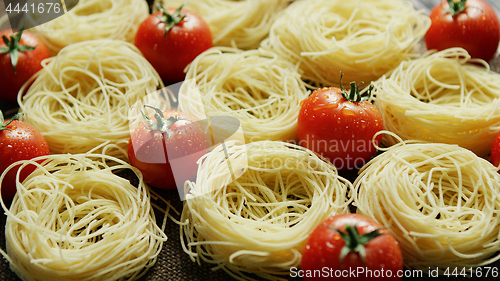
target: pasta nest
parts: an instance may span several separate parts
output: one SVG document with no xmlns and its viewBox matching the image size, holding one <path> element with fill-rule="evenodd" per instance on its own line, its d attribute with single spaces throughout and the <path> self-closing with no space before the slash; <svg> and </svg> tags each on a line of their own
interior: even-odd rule
<svg viewBox="0 0 500 281">
<path fill-rule="evenodd" d="M 263 39 L 268 36 L 270 27 L 277 16 L 292 0 L 241 0 L 237 1 L 233 0 L 193 0 L 187 2 L 185 8 L 195 12 L 200 15 L 209 26 L 212 34 L 214 46 L 221 46 L 236 47 L 242 49 L 254 49 L 258 47 Z M 182 0 L 163 0 L 164 7 L 178 7 L 186 1 Z"/>
<path fill-rule="evenodd" d="M 236 118 L 240 121 L 246 142 L 265 140 L 295 141 L 297 137 L 297 120 L 301 101 L 307 97 L 308 92 L 295 65 L 278 57 L 275 53 L 259 49 L 246 51 L 225 47 L 214 47 L 201 54 L 192 62 L 188 68 L 185 81 L 180 89 L 179 98 L 179 110 L 188 114 L 199 120 L 207 118 L 206 116 L 227 116 Z"/>
<path fill-rule="evenodd" d="M 391 147 L 364 166 L 354 184 L 354 204 L 358 213 L 373 218 L 383 225 L 389 226 L 399 242 L 403 254 L 405 266 L 423 270 L 437 267 L 443 271 L 447 268 L 461 269 L 487 265 L 499 259 L 500 241 L 499 231 L 500 225 L 500 176 L 494 166 L 483 158 L 479 158 L 472 152 L 456 145 L 434 143 L 408 142 Z"/>
<path fill-rule="evenodd" d="M 302 250 L 309 234 L 320 222 L 332 215 L 348 212 L 350 200 L 347 195 L 352 186 L 350 182 L 339 176 L 334 166 L 316 156 L 313 152 L 295 145 L 274 141 L 262 141 L 238 146 L 235 142 L 227 142 L 201 158 L 196 182 L 190 182 L 185 186 L 189 190 L 181 218 L 181 234 L 184 251 L 195 260 L 216 264 L 234 277 L 241 280 L 252 280 L 251 274 L 268 279 L 279 279 L 278 275 L 289 275 L 290 268 L 300 264 Z"/>
<path fill-rule="evenodd" d="M 110 155 L 123 158 L 130 137 L 129 122 L 129 111 L 135 103 L 147 98 L 150 93 L 155 93 L 163 84 L 158 74 L 135 46 L 127 42 L 116 40 L 103 39 L 77 43 L 64 48 L 58 55 L 43 62 L 43 69 L 36 74 L 36 79 L 23 96 L 19 95 L 18 100 L 20 111 L 24 113 L 24 120 L 34 126 L 46 139 L 51 153 L 84 153 L 106 142 L 118 145 L 119 149 L 107 150 Z"/>
<path fill-rule="evenodd" d="M 287 7 L 277 18 L 271 27 L 269 38 L 264 40 L 262 44 L 264 48 L 272 50 L 284 58 L 298 65 L 304 73 L 303 78 L 311 84 L 327 86 L 339 85 L 340 71 L 344 73 L 344 80 L 369 83 L 395 67 L 402 61 L 418 56 L 416 47 L 430 26 L 430 19 L 421 11 L 416 11 L 409 1 L 399 0 L 355 0 L 351 1 L 339 0 L 298 0 Z"/>
<path fill-rule="evenodd" d="M 500 74 L 491 71 L 487 63 L 483 61 L 471 58 L 465 50 L 460 48 L 452 48 L 439 52 L 429 53 L 418 59 L 403 62 L 394 70 L 373 83 L 375 96 L 375 105 L 382 115 L 385 129 L 394 133 L 404 140 L 416 139 L 431 142 L 457 144 L 474 152 L 480 156 L 485 156 L 490 153 L 493 141 L 500 127 Z M 397 138 L 389 137 L 383 139 L 383 144 L 390 145 L 398 142 Z"/>
<path fill-rule="evenodd" d="M 60 154 L 39 157 L 29 161 L 19 161 L 8 168 L 20 167 L 18 173 L 36 165 L 36 169 L 22 182 L 17 182 L 17 192 L 8 210 L 2 200 L 2 206 L 7 216 L 5 231 L 7 253 L 1 252 L 9 261 L 11 269 L 23 280 L 80 280 L 84 281 L 97 280 L 137 280 L 155 263 L 156 258 L 167 238 L 163 231 L 156 225 L 154 213 L 151 207 L 149 193 L 142 179 L 142 174 L 127 163 L 116 158 L 100 154 L 92 154 L 64 155 Z M 138 179 L 138 187 L 134 186 L 127 180 L 118 176 L 115 172 L 126 169 L 131 171 Z M 113 162 L 113 167 L 109 166 L 106 162 Z"/>
<path fill-rule="evenodd" d="M 64 15 L 40 25 L 36 24 L 45 20 L 36 17 L 50 15 L 48 14 L 27 14 L 23 19 L 35 27 L 31 29 L 47 46 L 53 55 L 57 54 L 61 49 L 72 44 L 89 40 L 106 39 L 112 39 L 123 40 L 133 44 L 136 32 L 141 22 L 149 16 L 149 8 L 146 0 L 80 0 L 72 7 L 68 5 L 70 1 L 66 1 L 68 12 L 65 11 Z"/>
</svg>

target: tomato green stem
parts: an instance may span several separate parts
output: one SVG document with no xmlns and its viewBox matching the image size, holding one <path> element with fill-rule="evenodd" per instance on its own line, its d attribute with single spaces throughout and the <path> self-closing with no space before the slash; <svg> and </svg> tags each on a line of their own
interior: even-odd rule
<svg viewBox="0 0 500 281">
<path fill-rule="evenodd" d="M 169 30 L 174 26 L 179 23 L 183 21 L 186 16 L 185 14 L 181 16 L 181 11 L 184 6 L 185 4 L 186 6 L 186 2 L 185 2 L 171 15 L 167 12 L 166 11 L 161 4 L 157 3 L 156 4 L 157 7 L 160 12 L 161 10 L 162 16 L 157 18 L 159 18 L 160 22 L 165 23 L 165 31 L 164 35 L 165 39 Z"/>
<path fill-rule="evenodd" d="M 7 47 L 1 47 L 0 50 L 0 54 L 8 53 L 10 54 L 11 62 L 14 72 L 15 73 L 18 60 L 19 52 L 29 51 L 35 49 L 36 47 L 37 46 L 32 47 L 34 46 L 21 45 L 20 42 L 24 28 L 21 28 L 19 32 L 14 34 L 10 36 L 10 39 L 3 35 L 2 38 L 6 46 Z"/>
<path fill-rule="evenodd" d="M 143 117 L 149 125 L 143 124 L 146 128 L 152 131 L 159 131 L 167 134 L 168 139 L 172 135 L 172 131 L 168 128 L 177 122 L 177 121 L 181 120 L 192 121 L 188 119 L 180 116 L 170 116 L 166 121 L 162 110 L 148 105 L 144 105 L 145 109 L 147 106 L 155 111 L 154 117 L 156 121 L 152 120 L 148 117 L 147 117 L 143 111 L 140 111 Z"/>
<path fill-rule="evenodd" d="M 352 228 L 352 226 L 346 223 L 345 228 L 345 233 L 336 228 L 332 226 L 328 225 L 328 227 L 338 232 L 342 239 L 344 240 L 345 244 L 340 253 L 339 262 L 342 263 L 343 259 L 351 252 L 355 252 L 359 254 L 364 264 L 365 263 L 366 253 L 365 249 L 365 245 L 375 238 L 383 234 L 379 231 L 385 228 L 384 227 L 376 229 L 371 232 L 360 235 L 355 224 Z"/>
<path fill-rule="evenodd" d="M 24 113 L 18 113 L 16 114 L 9 120 L 5 122 L 3 114 L 1 110 L 0 113 L 0 131 L 6 130 L 10 130 L 12 129 L 6 127 L 15 120 L 19 120 L 17 119 Z M 5 123 L 4 125 L 4 121 Z"/>
<path fill-rule="evenodd" d="M 343 74 L 344 73 L 340 72 L 340 80 L 339 82 L 342 96 L 349 101 L 353 102 L 357 102 L 369 100 L 371 96 L 371 92 L 373 88 L 373 85 L 370 85 L 368 91 L 360 95 L 359 86 L 360 85 L 364 84 L 361 81 L 358 85 L 353 81 L 354 82 L 350 82 L 350 93 L 348 94 L 343 87 L 342 82 Z"/>
<path fill-rule="evenodd" d="M 449 4 L 449 9 L 442 8 L 447 12 L 448 12 L 453 16 L 457 15 L 464 11 L 466 9 L 465 5 L 467 0 L 453 1 L 455 0 L 447 0 L 448 6 Z"/>
</svg>

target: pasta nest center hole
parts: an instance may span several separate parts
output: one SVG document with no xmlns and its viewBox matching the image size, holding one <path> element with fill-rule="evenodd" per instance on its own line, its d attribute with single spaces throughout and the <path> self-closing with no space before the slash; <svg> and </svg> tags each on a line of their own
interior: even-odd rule
<svg viewBox="0 0 500 281">
<path fill-rule="evenodd" d="M 283 227 L 292 227 L 300 220 L 302 215 L 311 207 L 311 200 L 310 195 L 303 186 L 298 174 L 291 170 L 261 171 L 249 169 L 240 182 L 229 184 L 226 188 L 228 209 L 233 215 L 238 216 L 246 220 L 271 224 L 279 222 L 283 223 Z M 246 192 L 241 192 L 242 187 Z M 261 231 L 266 231 L 263 227 Z"/>
</svg>

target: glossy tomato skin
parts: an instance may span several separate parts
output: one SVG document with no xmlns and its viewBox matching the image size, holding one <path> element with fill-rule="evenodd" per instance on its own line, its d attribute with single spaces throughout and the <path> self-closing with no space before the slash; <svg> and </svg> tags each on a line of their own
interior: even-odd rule
<svg viewBox="0 0 500 281">
<path fill-rule="evenodd" d="M 333 87 L 317 89 L 309 97 L 302 101 L 298 119 L 298 132 L 299 144 L 320 154 L 326 158 L 331 162 L 340 170 L 360 169 L 373 155 L 377 151 L 372 141 L 374 135 L 379 131 L 383 129 L 383 123 L 381 115 L 370 101 L 352 102 L 343 97 L 339 88 Z M 377 145 L 381 142 L 382 135 L 378 135 L 375 141 Z"/>
<path fill-rule="evenodd" d="M 193 180 L 196 175 L 198 166 L 196 162 L 207 152 L 207 141 L 206 136 L 201 127 L 195 122 L 180 120 L 169 127 L 172 132 L 169 138 L 166 133 L 158 131 L 153 131 L 148 129 L 142 124 L 137 127 L 131 135 L 128 146 L 128 155 L 130 164 L 141 171 L 144 177 L 144 181 L 152 186 L 162 189 L 176 189 L 176 183 L 172 168 L 173 165 L 178 165 L 182 169 L 176 169 L 176 178 L 182 182 L 186 180 Z M 180 116 L 188 119 L 193 120 L 189 115 L 171 110 L 163 112 L 166 120 L 171 116 Z M 172 165 L 172 160 L 176 160 L 174 164 Z"/>
<path fill-rule="evenodd" d="M 51 56 L 45 44 L 35 35 L 27 31 L 24 30 L 19 44 L 30 46 L 36 46 L 34 50 L 19 52 L 19 57 L 15 72 L 12 65 L 10 54 L 6 53 L 0 54 L 0 100 L 9 101 L 16 101 L 19 90 L 25 82 L 42 68 L 41 61 Z M 5 35 L 8 39 L 13 33 L 11 29 L 0 31 L 0 38 Z M 0 39 L 0 47 L 5 47 L 6 45 L 4 41 Z"/>
<path fill-rule="evenodd" d="M 499 167 L 500 163 L 500 131 L 496 136 L 493 143 L 491 153 L 491 162 L 494 166 Z M 499 172 L 500 174 L 500 171 Z"/>
<path fill-rule="evenodd" d="M 13 163 L 23 160 L 28 160 L 40 156 L 49 155 L 50 153 L 48 145 L 42 134 L 33 127 L 27 123 L 19 121 L 14 121 L 7 126 L 8 130 L 4 130 L 0 131 L 0 174 Z M 1 195 L 4 200 L 11 200 L 14 196 L 16 192 L 16 175 L 19 167 L 9 170 L 1 184 Z M 22 169 L 20 176 L 20 180 L 21 182 L 30 174 L 35 170 L 36 166 L 32 165 L 29 165 Z"/>
<path fill-rule="evenodd" d="M 313 276 L 314 270 L 319 270 L 319 272 L 328 272 L 328 277 L 335 277 L 335 271 L 337 274 L 348 273 L 340 280 L 401 280 L 403 265 L 403 259 L 401 250 L 397 241 L 387 228 L 380 230 L 383 234 L 373 239 L 365 245 L 365 249 L 366 253 L 365 262 L 361 260 L 359 253 L 351 252 L 345 257 L 341 263 L 339 259 L 341 251 L 345 244 L 338 232 L 330 227 L 344 231 L 347 224 L 351 226 L 355 225 L 361 235 L 381 228 L 380 224 L 363 216 L 355 214 L 334 215 L 318 225 L 315 229 L 309 236 L 302 254 L 301 266 L 301 270 L 303 270 L 304 280 L 326 280 L 325 276 Z M 366 274 L 370 269 L 373 274 Z M 363 269 L 364 273 L 358 274 Z M 353 272 L 357 274 L 348 274 Z"/>
<path fill-rule="evenodd" d="M 472 58 L 479 58 L 489 62 L 493 58 L 498 48 L 500 39 L 500 24 L 497 16 L 493 8 L 485 0 L 467 0 L 465 10 L 454 16 L 445 10 L 450 8 L 446 0 L 432 9 L 430 16 L 431 20 L 431 25 L 425 36 L 425 42 L 428 49 L 437 49 L 438 51 L 453 47 L 461 47 L 468 51 Z"/>
<path fill-rule="evenodd" d="M 203 19 L 195 13 L 182 8 L 181 13 L 187 15 L 182 21 L 171 28 L 167 33 L 165 38 L 165 23 L 160 22 L 161 11 L 151 14 L 139 27 L 135 37 L 135 44 L 145 57 L 157 71 L 163 80 L 168 83 L 174 83 L 182 81 L 185 77 L 184 68 L 200 54 L 204 51 L 212 47 L 212 36 L 209 27 Z M 176 8 L 169 8 L 165 10 L 170 14 L 175 12 Z"/>
</svg>

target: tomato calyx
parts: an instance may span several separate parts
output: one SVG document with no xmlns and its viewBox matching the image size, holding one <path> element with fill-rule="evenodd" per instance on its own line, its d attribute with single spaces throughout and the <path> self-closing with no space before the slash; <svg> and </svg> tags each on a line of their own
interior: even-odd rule
<svg viewBox="0 0 500 281">
<path fill-rule="evenodd" d="M 19 32 L 14 34 L 10 36 L 10 39 L 3 35 L 2 38 L 6 46 L 0 48 L 0 54 L 9 53 L 14 72 L 18 62 L 19 52 L 23 52 L 33 50 L 37 47 L 33 46 L 21 45 L 20 42 L 24 28 L 22 28 Z"/>
<path fill-rule="evenodd" d="M 179 23 L 183 21 L 186 16 L 185 14 L 181 14 L 182 9 L 186 3 L 185 1 L 173 14 L 170 14 L 165 10 L 161 4 L 157 3 L 156 5 L 159 11 L 161 11 L 162 15 L 161 17 L 158 17 L 161 23 L 165 23 L 165 29 L 164 35 L 165 39 L 169 30 L 174 26 Z"/>
<path fill-rule="evenodd" d="M 15 120 L 17 120 L 22 114 L 23 113 L 18 113 L 11 118 L 11 119 L 5 122 L 3 114 L 1 110 L 0 113 L 0 131 L 6 130 L 10 130 L 12 129 L 6 127 Z M 4 125 L 4 121 L 5 123 Z"/>
<path fill-rule="evenodd" d="M 155 131 L 159 131 L 167 134 L 167 138 L 170 138 L 173 132 L 168 128 L 180 120 L 183 120 L 192 122 L 190 119 L 179 116 L 175 116 L 173 115 L 166 119 L 163 113 L 160 109 L 147 105 L 144 105 L 145 109 L 147 106 L 155 111 L 154 117 L 156 121 L 152 120 L 148 117 L 147 117 L 143 111 L 140 111 L 143 117 L 149 125 L 143 124 L 148 130 Z"/>
<path fill-rule="evenodd" d="M 373 88 L 373 84 L 372 86 L 371 84 L 367 92 L 361 93 L 360 93 L 359 89 L 359 85 L 364 83 L 360 81 L 360 84 L 356 84 L 354 81 L 350 83 L 350 91 L 348 94 L 342 85 L 343 72 L 340 72 L 340 80 L 339 82 L 342 96 L 349 101 L 354 102 L 358 102 L 365 101 L 369 100 L 371 96 L 371 92 Z"/>
<path fill-rule="evenodd" d="M 345 224 L 345 233 L 336 228 L 328 224 L 327 227 L 334 230 L 338 232 L 342 239 L 344 240 L 345 244 L 340 253 L 339 262 L 342 263 L 343 259 L 351 252 L 355 252 L 359 254 L 363 263 L 365 263 L 366 253 L 365 249 L 365 245 L 375 238 L 383 234 L 379 231 L 386 227 L 378 228 L 366 234 L 360 235 L 355 224 L 353 228 L 350 224 Z"/>
<path fill-rule="evenodd" d="M 449 6 L 449 8 L 446 8 L 442 7 L 443 10 L 449 13 L 453 16 L 455 16 L 459 14 L 464 11 L 467 7 L 465 5 L 467 0 L 453 1 L 455 0 L 447 0 L 447 2 Z"/>
</svg>

